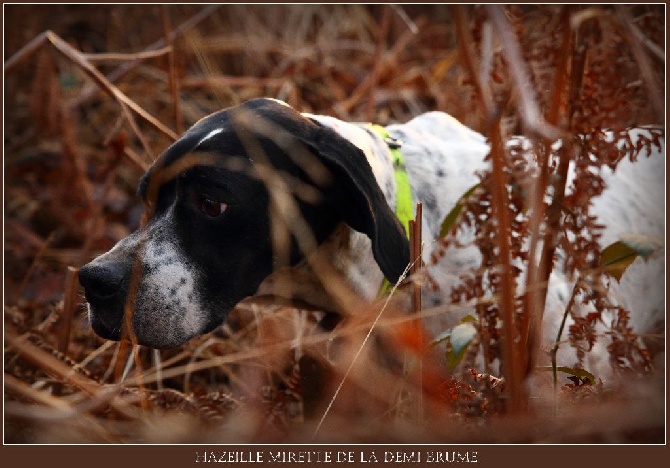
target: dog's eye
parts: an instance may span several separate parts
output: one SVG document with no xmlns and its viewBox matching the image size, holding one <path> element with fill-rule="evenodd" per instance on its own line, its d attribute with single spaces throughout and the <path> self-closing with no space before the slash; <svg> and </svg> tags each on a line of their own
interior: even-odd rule
<svg viewBox="0 0 670 468">
<path fill-rule="evenodd" d="M 220 202 L 210 199 L 205 196 L 199 195 L 195 195 L 193 198 L 194 205 L 198 210 L 204 214 L 209 217 L 215 218 L 220 216 L 224 213 L 228 206 L 226 203 Z"/>
</svg>

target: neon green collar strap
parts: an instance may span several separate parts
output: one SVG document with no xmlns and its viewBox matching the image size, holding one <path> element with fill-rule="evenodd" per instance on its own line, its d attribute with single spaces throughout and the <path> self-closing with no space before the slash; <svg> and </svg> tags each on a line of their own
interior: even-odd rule
<svg viewBox="0 0 670 468">
<path fill-rule="evenodd" d="M 411 189 L 404 159 L 399 149 L 402 142 L 391 137 L 387 130 L 380 125 L 370 124 L 371 129 L 375 131 L 388 145 L 391 155 L 394 170 L 394 174 L 396 185 L 396 199 L 395 214 L 404 228 L 406 236 L 409 238 L 409 224 L 410 220 L 414 219 L 414 213 Z M 391 293 L 392 285 L 385 277 L 379 294 Z"/>
<path fill-rule="evenodd" d="M 401 142 L 391 137 L 387 130 L 380 125 L 370 124 L 370 126 L 387 144 L 391 154 L 396 185 L 396 200 L 395 213 L 405 230 L 406 236 L 409 236 L 409 221 L 414 218 L 414 213 L 411 189 L 404 159 L 400 150 Z"/>
</svg>

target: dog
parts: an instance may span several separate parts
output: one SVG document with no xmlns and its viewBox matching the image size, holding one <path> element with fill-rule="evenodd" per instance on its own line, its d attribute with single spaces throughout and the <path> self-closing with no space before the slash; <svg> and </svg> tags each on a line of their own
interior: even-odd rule
<svg viewBox="0 0 670 468">
<path fill-rule="evenodd" d="M 405 275 L 410 259 L 408 236 L 394 212 L 397 189 L 391 152 L 394 145 L 400 145 L 411 190 L 412 203 L 422 202 L 422 237 L 427 244 L 438 237 L 443 220 L 466 191 L 478 182 L 477 173 L 489 167 L 487 139 L 443 112 L 427 112 L 405 123 L 386 126 L 390 142 L 366 123 L 348 123 L 332 117 L 300 113 L 281 101 L 262 97 L 207 116 L 188 130 L 156 160 L 140 181 L 139 191 L 151 215 L 145 226 L 81 268 L 79 275 L 88 305 L 89 320 L 95 333 L 104 338 L 117 341 L 129 332 L 139 344 L 155 348 L 174 348 L 221 325 L 232 308 L 245 297 L 271 292 L 326 308 L 336 309 L 324 280 L 324 271 L 334 272 L 359 296 L 368 301 L 378 296 L 384 278 L 393 284 Z M 664 208 L 646 200 L 647 194 L 664 187 L 664 158 L 655 155 L 634 163 L 625 162 L 606 180 L 613 185 L 595 204 L 595 210 L 609 229 L 601 240 L 603 247 L 621 232 L 664 236 Z M 482 256 L 471 246 L 448 253 L 433 272 L 442 292 L 425 292 L 429 307 L 444 301 L 461 273 L 479 267 Z M 623 287 L 646 325 L 664 314 L 663 295 L 650 282 L 642 286 Z M 569 293 L 569 281 L 559 277 L 549 289 L 547 303 L 565 304 Z M 636 183 L 636 171 L 649 176 L 635 194 L 625 187 Z M 636 264 L 651 276 L 665 274 L 662 260 L 652 268 Z M 324 270 L 307 260 L 318 254 L 326 263 L 332 270 Z M 459 318 L 455 315 L 440 327 L 453 326 Z M 547 336 L 555 336 L 556 322 L 548 327 Z M 426 247 L 423 258 L 430 259 L 431 247 Z"/>
</svg>

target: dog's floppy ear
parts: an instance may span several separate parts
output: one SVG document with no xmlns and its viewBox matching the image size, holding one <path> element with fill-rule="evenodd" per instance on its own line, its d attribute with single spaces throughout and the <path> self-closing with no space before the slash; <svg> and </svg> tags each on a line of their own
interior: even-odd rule
<svg viewBox="0 0 670 468">
<path fill-rule="evenodd" d="M 397 282 L 410 261 L 409 244 L 404 229 L 392 211 L 378 185 L 371 168 L 363 152 L 353 144 L 329 128 L 319 127 L 309 141 L 301 141 L 313 151 L 334 175 L 336 189 L 351 202 L 342 208 L 345 222 L 352 228 L 367 235 L 371 239 L 374 258 L 388 281 Z"/>
</svg>

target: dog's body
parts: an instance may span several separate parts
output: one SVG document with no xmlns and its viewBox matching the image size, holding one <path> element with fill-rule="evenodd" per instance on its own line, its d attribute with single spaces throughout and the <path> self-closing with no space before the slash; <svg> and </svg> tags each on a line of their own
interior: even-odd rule
<svg viewBox="0 0 670 468">
<path fill-rule="evenodd" d="M 132 301 L 132 330 L 139 343 L 158 348 L 176 346 L 221 324 L 232 307 L 244 297 L 260 292 L 282 293 L 324 307 L 329 307 L 321 280 L 304 258 L 319 250 L 359 295 L 370 300 L 378 294 L 384 277 L 396 282 L 409 262 L 408 241 L 394 214 L 396 185 L 389 147 L 383 138 L 365 124 L 351 124 L 329 117 L 301 114 L 277 100 L 261 99 L 207 117 L 195 125 L 161 156 L 144 177 L 140 191 L 156 211 L 145 230 L 133 234 L 80 270 L 94 330 L 105 338 L 120 339 L 126 302 L 132 288 L 133 264 L 138 278 L 137 295 Z M 478 181 L 475 172 L 485 168 L 488 149 L 485 139 L 442 112 L 429 112 L 405 124 L 386 127 L 390 135 L 400 141 L 414 201 L 423 203 L 423 239 L 428 245 L 424 258 L 431 256 L 430 240 L 437 238 L 442 221 L 462 195 Z M 595 202 L 595 212 L 609 228 L 601 240 L 602 247 L 614 241 L 621 231 L 663 237 L 664 206 L 657 206 L 654 191 L 664 189 L 664 158 L 656 155 L 633 164 L 622 162 L 616 176 L 608 177 L 608 183 L 635 186 L 624 191 L 615 188 Z M 662 286 L 645 282 L 644 275 L 665 275 L 662 260 L 653 265 L 633 265 L 645 272 L 630 286 L 622 287 L 622 294 L 632 294 L 628 305 L 648 321 L 663 314 Z M 449 252 L 432 274 L 442 286 L 441 297 L 447 297 L 459 274 L 479 266 L 482 257 L 473 246 Z M 285 196 L 287 188 L 313 235 L 305 242 L 296 226 L 300 222 L 286 210 Z M 561 277 L 554 278 L 547 303 L 565 303 L 570 287 Z M 206 167 L 188 162 L 182 169 L 171 169 L 189 154 L 208 155 Z M 278 239 L 283 239 L 286 252 L 277 255 Z M 429 306 L 439 301 L 439 297 L 427 297 Z M 270 167 L 279 180 L 261 169 Z M 175 175 L 161 178 L 158 174 L 172 171 Z M 546 333 L 556 335 L 552 323 Z M 638 187 L 639 177 L 648 178 Z M 645 303 L 635 303 L 644 295 Z M 284 220 L 275 219 L 280 211 Z"/>
<path fill-rule="evenodd" d="M 469 129 L 447 114 L 440 112 L 430 112 L 421 115 L 404 124 L 391 125 L 385 128 L 391 138 L 400 143 L 406 170 L 411 186 L 412 204 L 422 201 L 422 239 L 433 240 L 438 236 L 442 221 L 462 195 L 477 182 L 476 171 L 486 168 L 484 157 L 489 149 L 483 136 Z M 332 262 L 358 294 L 369 300 L 374 299 L 379 293 L 384 276 L 375 262 L 369 238 L 364 234 L 342 226 L 321 249 L 326 251 Z M 304 114 L 310 118 L 329 128 L 361 149 L 389 206 L 396 207 L 396 184 L 389 146 L 368 124 L 349 123 L 332 117 Z M 282 296 L 283 292 L 290 291 L 290 296 L 321 307 L 332 308 L 333 303 L 323 302 L 329 296 L 323 292 L 318 280 L 306 264 L 287 271 L 281 271 L 274 274 L 261 285 L 260 291 Z M 461 267 L 474 266 L 477 259 L 460 258 Z M 437 298 L 432 296 L 429 301 L 434 304 Z M 427 249 L 425 259 L 429 258 Z"/>
</svg>

